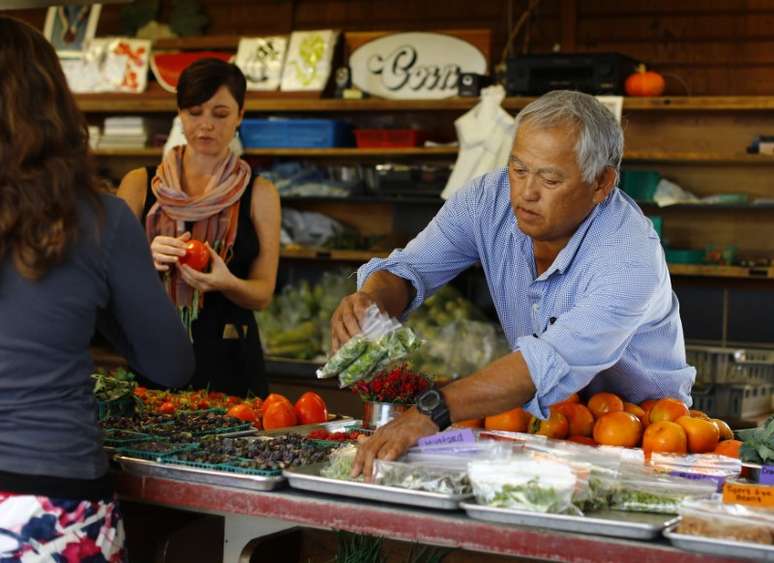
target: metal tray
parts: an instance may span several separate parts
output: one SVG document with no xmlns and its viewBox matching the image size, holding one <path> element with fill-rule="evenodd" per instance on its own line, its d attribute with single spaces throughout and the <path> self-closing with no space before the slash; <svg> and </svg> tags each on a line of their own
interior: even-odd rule
<svg viewBox="0 0 774 563">
<path fill-rule="evenodd" d="M 266 491 L 275 489 L 285 484 L 285 478 L 281 475 L 272 477 L 217 471 L 179 465 L 165 464 L 124 456 L 116 456 L 115 460 L 120 463 L 124 471 L 137 475 L 197 483 L 245 489 Z"/>
<path fill-rule="evenodd" d="M 485 506 L 466 502 L 459 505 L 472 518 L 493 522 L 545 528 L 553 530 L 632 539 L 651 539 L 659 537 L 666 527 L 677 523 L 680 517 L 672 515 L 615 511 L 601 511 L 584 516 L 576 516 L 533 512 Z"/>
<path fill-rule="evenodd" d="M 293 433 L 305 436 L 313 431 L 322 429 L 328 432 L 334 432 L 341 431 L 346 428 L 356 427 L 360 428 L 362 424 L 361 419 L 345 418 L 341 418 L 343 419 L 331 421 L 324 423 L 287 427 L 271 430 L 263 430 L 256 433 L 260 436 L 272 436 L 283 435 Z"/>
<path fill-rule="evenodd" d="M 320 470 L 325 466 L 324 462 L 296 468 L 286 469 L 283 473 L 291 487 L 316 492 L 320 492 L 383 502 L 446 510 L 457 510 L 463 500 L 469 499 L 473 495 L 448 495 L 352 481 L 346 481 L 320 476 Z"/>
<path fill-rule="evenodd" d="M 774 561 L 774 546 L 735 541 L 723 539 L 681 534 L 675 532 L 676 524 L 664 530 L 664 536 L 668 538 L 673 545 L 684 550 L 722 556 L 754 559 L 760 561 Z"/>
</svg>

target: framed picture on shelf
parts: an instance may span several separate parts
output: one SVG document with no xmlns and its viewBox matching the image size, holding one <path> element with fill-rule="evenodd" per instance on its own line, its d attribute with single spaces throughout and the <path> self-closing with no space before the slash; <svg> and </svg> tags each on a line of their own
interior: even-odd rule
<svg viewBox="0 0 774 563">
<path fill-rule="evenodd" d="M 83 5 L 69 5 L 51 6 L 48 10 L 44 28 L 44 34 L 54 47 L 60 57 L 66 58 L 81 57 L 83 53 L 83 48 L 94 38 L 101 10 L 101 4 Z"/>
</svg>

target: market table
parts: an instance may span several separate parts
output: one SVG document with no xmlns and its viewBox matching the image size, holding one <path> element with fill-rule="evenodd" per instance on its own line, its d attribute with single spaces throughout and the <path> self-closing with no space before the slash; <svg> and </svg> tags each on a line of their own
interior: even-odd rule
<svg viewBox="0 0 774 563">
<path fill-rule="evenodd" d="M 458 548 L 473 551 L 557 561 L 584 562 L 635 561 L 639 563 L 657 562 L 716 563 L 735 560 L 688 552 L 671 547 L 666 541 L 635 541 L 489 523 L 471 519 L 462 512 L 444 512 L 370 502 L 286 489 L 269 492 L 261 492 L 132 475 L 124 472 L 117 472 L 115 477 L 118 494 L 128 500 L 221 515 L 225 518 L 224 562 L 233 563 L 239 560 L 244 548 L 252 539 L 297 526 L 340 530 L 386 537 L 397 540 Z"/>
</svg>

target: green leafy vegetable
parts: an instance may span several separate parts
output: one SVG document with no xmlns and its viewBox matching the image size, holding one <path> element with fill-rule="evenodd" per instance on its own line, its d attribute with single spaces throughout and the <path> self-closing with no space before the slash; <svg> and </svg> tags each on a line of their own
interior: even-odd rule
<svg viewBox="0 0 774 563">
<path fill-rule="evenodd" d="M 503 508 L 516 508 L 535 512 L 550 513 L 562 512 L 564 508 L 564 497 L 552 487 L 540 486 L 538 478 L 534 478 L 521 485 L 504 485 L 500 491 L 495 495 L 490 503 L 491 506 Z"/>
</svg>

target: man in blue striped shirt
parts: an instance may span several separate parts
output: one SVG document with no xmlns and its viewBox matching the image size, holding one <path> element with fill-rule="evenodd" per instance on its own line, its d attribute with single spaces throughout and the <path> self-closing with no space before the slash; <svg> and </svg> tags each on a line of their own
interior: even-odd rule
<svg viewBox="0 0 774 563">
<path fill-rule="evenodd" d="M 361 448 L 354 469 L 370 475 L 373 458 L 395 459 L 422 436 L 433 433 L 450 422 L 493 415 L 522 405 L 537 417 L 546 418 L 549 406 L 580 390 L 613 392 L 632 402 L 669 396 L 688 402 L 696 370 L 687 365 L 677 299 L 672 291 L 664 253 L 653 227 L 634 202 L 616 187 L 623 150 L 623 132 L 612 114 L 592 96 L 576 92 L 554 91 L 527 105 L 516 118 L 516 135 L 508 167 L 476 179 L 449 199 L 428 226 L 402 250 L 395 250 L 387 259 L 373 259 L 358 271 L 358 292 L 344 299 L 331 320 L 334 349 L 360 331 L 358 320 L 372 302 L 393 316 L 405 316 L 420 305 L 427 297 L 472 264 L 480 261 L 501 323 L 513 351 L 466 378 L 458 380 L 418 402 L 417 408 L 380 429 Z"/>
</svg>

